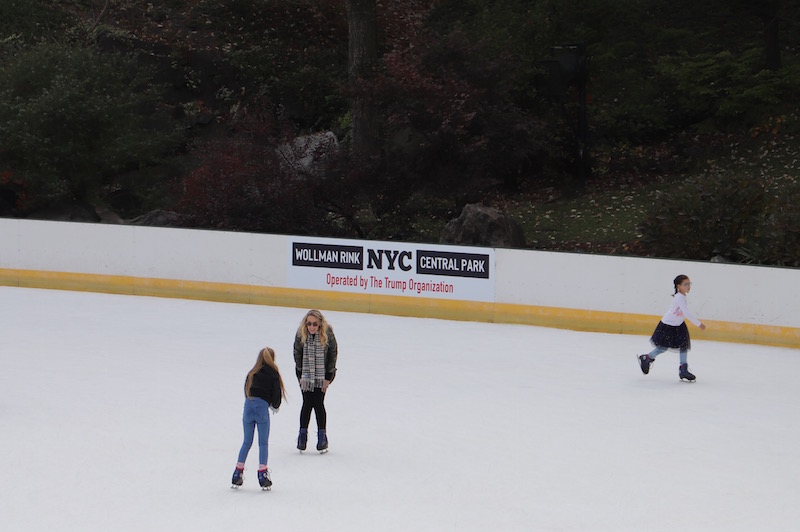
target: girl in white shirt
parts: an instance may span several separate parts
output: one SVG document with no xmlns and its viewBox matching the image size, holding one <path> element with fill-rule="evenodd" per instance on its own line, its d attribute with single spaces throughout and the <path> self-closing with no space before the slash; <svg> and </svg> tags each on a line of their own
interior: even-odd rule
<svg viewBox="0 0 800 532">
<path fill-rule="evenodd" d="M 638 356 L 641 369 L 644 374 L 648 374 L 650 367 L 657 356 L 671 348 L 679 350 L 680 358 L 679 378 L 694 382 L 696 377 L 688 371 L 687 356 L 691 347 L 691 342 L 688 329 L 685 323 L 686 318 L 701 329 L 705 329 L 705 325 L 689 310 L 686 297 L 691 288 L 692 283 L 687 275 L 679 275 L 674 280 L 675 293 L 670 307 L 660 321 L 651 337 L 651 342 L 654 348 L 650 353 Z"/>
</svg>

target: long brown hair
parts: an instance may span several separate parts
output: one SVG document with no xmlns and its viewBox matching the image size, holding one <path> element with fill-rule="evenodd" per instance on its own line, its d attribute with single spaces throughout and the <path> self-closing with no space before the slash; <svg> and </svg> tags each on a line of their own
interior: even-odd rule
<svg viewBox="0 0 800 532">
<path fill-rule="evenodd" d="M 285 400 L 286 397 L 284 384 L 278 368 L 275 362 L 275 353 L 273 349 L 269 347 L 264 347 L 259 353 L 258 357 L 254 366 L 249 372 L 247 377 L 245 389 L 247 398 L 251 397 L 250 392 L 254 375 L 265 365 L 269 366 L 276 371 L 280 383 L 281 395 Z"/>
<path fill-rule="evenodd" d="M 312 316 L 318 319 L 319 323 L 318 329 L 320 337 L 320 342 L 322 346 L 326 346 L 328 342 L 328 328 L 332 331 L 332 327 L 319 310 L 312 309 L 308 311 L 301 321 L 297 333 L 303 343 L 305 343 L 308 337 L 308 330 L 306 324 L 308 317 Z"/>
</svg>

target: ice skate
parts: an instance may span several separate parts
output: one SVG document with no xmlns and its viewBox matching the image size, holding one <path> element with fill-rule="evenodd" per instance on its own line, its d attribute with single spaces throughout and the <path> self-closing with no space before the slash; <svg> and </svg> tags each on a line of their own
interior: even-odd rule
<svg viewBox="0 0 800 532">
<path fill-rule="evenodd" d="M 258 478 L 259 484 L 264 491 L 270 491 L 271 489 L 272 483 L 269 471 L 268 469 L 258 470 Z"/>
<path fill-rule="evenodd" d="M 305 451 L 307 447 L 308 430 L 301 428 L 299 432 L 297 443 L 297 449 L 301 451 Z"/>
<path fill-rule="evenodd" d="M 317 450 L 322 454 L 327 452 L 328 448 L 328 440 L 326 435 L 326 431 L 323 429 L 318 431 L 318 437 Z"/>
<path fill-rule="evenodd" d="M 231 489 L 237 489 L 242 486 L 244 477 L 243 478 L 243 474 L 244 468 L 242 464 L 241 468 L 238 464 L 234 471 L 231 482 L 232 484 Z"/>
<path fill-rule="evenodd" d="M 655 360 L 648 355 L 644 354 L 638 356 L 640 367 L 643 374 L 648 374 L 651 366 Z"/>
<path fill-rule="evenodd" d="M 687 364 L 681 364 L 679 370 L 679 378 L 682 380 L 686 380 L 690 382 L 695 382 L 696 379 L 695 375 L 689 372 Z"/>
</svg>

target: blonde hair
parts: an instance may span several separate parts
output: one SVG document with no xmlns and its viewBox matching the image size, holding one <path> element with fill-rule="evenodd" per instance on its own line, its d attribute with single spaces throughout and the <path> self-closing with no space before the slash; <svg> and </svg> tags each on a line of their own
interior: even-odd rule
<svg viewBox="0 0 800 532">
<path fill-rule="evenodd" d="M 326 346 L 328 342 L 328 329 L 332 329 L 331 325 L 330 325 L 319 310 L 312 309 L 308 311 L 301 321 L 297 333 L 303 343 L 305 343 L 308 337 L 308 330 L 306 324 L 308 317 L 312 316 L 318 319 L 319 323 L 318 329 L 320 336 L 320 342 L 322 346 Z"/>
<path fill-rule="evenodd" d="M 246 382 L 245 390 L 247 398 L 251 397 L 250 391 L 254 375 L 265 365 L 269 366 L 276 371 L 280 385 L 281 395 L 284 399 L 286 398 L 284 384 L 278 368 L 275 362 L 275 353 L 273 349 L 269 347 L 264 347 L 259 353 L 258 357 L 255 364 L 248 374 Z"/>
</svg>

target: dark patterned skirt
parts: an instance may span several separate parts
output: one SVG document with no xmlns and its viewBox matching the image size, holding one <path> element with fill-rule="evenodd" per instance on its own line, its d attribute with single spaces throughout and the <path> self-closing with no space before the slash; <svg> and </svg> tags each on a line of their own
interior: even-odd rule
<svg viewBox="0 0 800 532">
<path fill-rule="evenodd" d="M 691 348 L 691 342 L 689 332 L 685 322 L 678 326 L 671 326 L 660 321 L 650 339 L 652 345 L 658 347 L 675 349 L 689 351 Z"/>
</svg>

